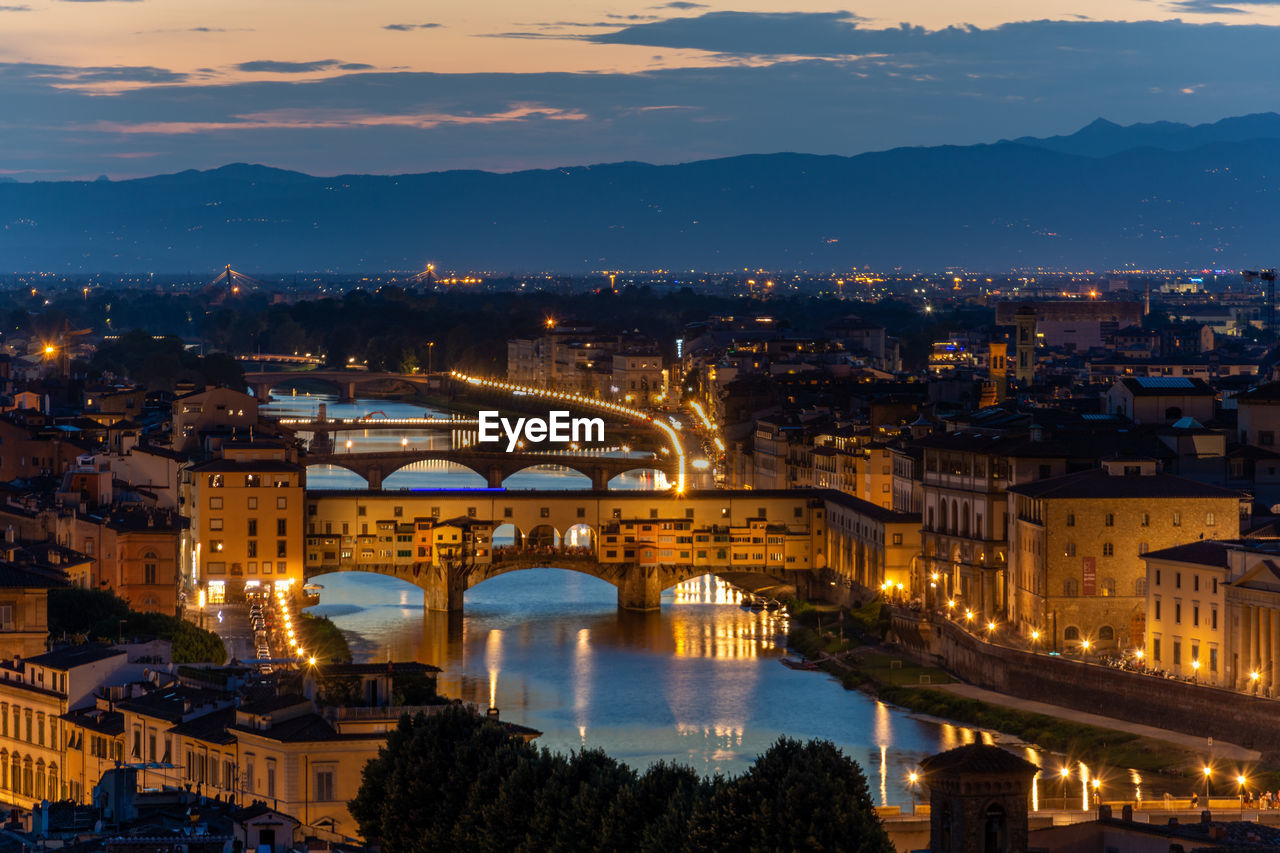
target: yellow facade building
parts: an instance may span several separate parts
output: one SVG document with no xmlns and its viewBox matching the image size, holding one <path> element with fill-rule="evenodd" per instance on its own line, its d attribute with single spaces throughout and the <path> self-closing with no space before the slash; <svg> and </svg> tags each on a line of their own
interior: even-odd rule
<svg viewBox="0 0 1280 853">
<path fill-rule="evenodd" d="M 1148 579 L 1144 553 L 1204 539 L 1233 539 L 1239 535 L 1241 511 L 1248 506 L 1242 493 L 1175 476 L 1156 473 L 1154 460 L 1107 460 L 1103 468 L 1019 484 L 1008 489 L 1010 526 L 1008 584 L 1009 620 L 1026 635 L 1038 630 L 1044 643 L 1059 649 L 1076 649 L 1088 642 L 1091 649 L 1104 650 L 1142 648 L 1146 634 Z"/>
<path fill-rule="evenodd" d="M 290 460 L 287 449 L 276 441 L 225 444 L 221 457 L 186 469 L 184 475 L 192 537 L 194 583 L 212 604 L 243 595 L 246 587 L 302 584 L 304 557 L 302 545 L 304 492 L 304 468 Z"/>
</svg>

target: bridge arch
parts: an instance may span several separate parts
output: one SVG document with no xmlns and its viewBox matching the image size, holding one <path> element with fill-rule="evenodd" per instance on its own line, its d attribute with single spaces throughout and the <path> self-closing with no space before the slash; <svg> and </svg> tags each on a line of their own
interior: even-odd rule
<svg viewBox="0 0 1280 853">
<path fill-rule="evenodd" d="M 591 478 L 589 473 L 572 464 L 537 462 L 523 467 L 508 474 L 503 481 L 503 486 L 512 489 L 563 489 L 567 490 L 591 488 Z M 552 486 L 545 485 L 545 481 L 532 479 L 549 473 L 561 477 L 563 482 Z"/>
<path fill-rule="evenodd" d="M 411 462 L 402 466 L 387 474 L 383 480 L 383 487 L 391 490 L 403 488 L 457 489 L 484 488 L 487 484 L 484 474 L 473 467 L 447 459 L 425 459 Z"/>
<path fill-rule="evenodd" d="M 638 464 L 637 466 L 618 473 L 608 479 L 607 488 L 613 490 L 664 489 L 671 485 L 666 471 L 653 465 Z"/>
<path fill-rule="evenodd" d="M 266 379 L 256 382 L 257 391 L 264 397 L 269 397 L 273 391 L 282 396 L 302 396 L 306 394 L 325 394 L 342 399 L 346 390 L 345 386 L 336 380 L 322 375 L 312 376 L 281 373 L 279 380 Z"/>
</svg>

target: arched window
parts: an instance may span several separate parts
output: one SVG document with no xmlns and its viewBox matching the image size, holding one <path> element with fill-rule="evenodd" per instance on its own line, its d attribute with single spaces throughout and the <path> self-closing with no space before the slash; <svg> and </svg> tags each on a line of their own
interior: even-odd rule
<svg viewBox="0 0 1280 853">
<path fill-rule="evenodd" d="M 10 766 L 10 781 L 9 788 L 15 793 L 21 793 L 21 758 L 19 754 L 15 752 L 11 757 Z"/>
<path fill-rule="evenodd" d="M 0 750 L 0 789 L 9 789 L 9 755 L 7 750 Z"/>
<path fill-rule="evenodd" d="M 56 763 L 50 763 L 47 773 L 47 793 L 46 798 L 51 801 L 57 801 L 63 799 L 60 788 L 60 782 L 58 770 Z"/>
<path fill-rule="evenodd" d="M 1069 626 L 1064 631 L 1064 640 L 1070 642 L 1079 641 L 1080 637 L 1080 633 L 1078 628 L 1074 626 Z"/>
<path fill-rule="evenodd" d="M 1145 596 L 1147 593 L 1147 578 L 1136 578 L 1134 584 L 1134 594 L 1138 596 Z"/>
<path fill-rule="evenodd" d="M 22 775 L 22 787 L 21 791 L 22 795 L 29 797 L 33 796 L 34 777 L 32 760 L 28 757 L 23 760 Z"/>
<path fill-rule="evenodd" d="M 144 584 L 149 585 L 156 585 L 158 570 L 157 555 L 153 551 L 148 550 L 143 556 Z"/>
<path fill-rule="evenodd" d="M 1098 632 L 1098 639 L 1101 641 L 1110 641 L 1115 639 L 1115 633 L 1113 627 L 1108 625 L 1103 625 Z"/>
<path fill-rule="evenodd" d="M 1112 578 L 1103 578 L 1100 582 L 1100 594 L 1104 596 L 1114 596 L 1116 593 L 1116 581 Z"/>
<path fill-rule="evenodd" d="M 1007 820 L 1006 812 L 1000 805 L 993 803 L 987 807 L 984 816 L 983 853 L 1008 853 L 1008 843 Z"/>
<path fill-rule="evenodd" d="M 1077 597 L 1079 594 L 1079 583 L 1078 579 L 1072 578 L 1066 578 L 1063 583 L 1063 594 L 1067 597 Z"/>
</svg>

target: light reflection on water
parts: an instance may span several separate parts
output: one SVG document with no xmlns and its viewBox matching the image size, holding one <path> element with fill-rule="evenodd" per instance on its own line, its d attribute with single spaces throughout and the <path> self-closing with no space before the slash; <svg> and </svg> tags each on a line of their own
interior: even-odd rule
<svg viewBox="0 0 1280 853">
<path fill-rule="evenodd" d="M 560 751 L 596 746 L 639 768 L 663 759 L 689 764 L 704 774 L 741 772 L 780 735 L 832 740 L 862 765 L 877 803 L 909 803 L 906 774 L 926 756 L 975 738 L 973 730 L 917 719 L 856 691 L 847 691 L 825 674 L 790 670 L 777 663 L 784 652 L 783 616 L 754 612 L 726 601 L 722 582 L 704 577 L 664 594 L 662 611 L 648 614 L 618 612 L 612 585 L 568 570 L 539 569 L 501 575 L 467 592 L 465 616 L 424 612 L 418 589 L 382 576 L 359 573 L 332 574 L 315 578 L 324 588 L 320 605 L 312 612 L 327 613 L 352 639 L 353 649 L 361 660 L 415 659 L 441 666 L 441 692 L 485 707 L 495 702 L 505 719 L 544 731 L 540 744 Z"/>
</svg>

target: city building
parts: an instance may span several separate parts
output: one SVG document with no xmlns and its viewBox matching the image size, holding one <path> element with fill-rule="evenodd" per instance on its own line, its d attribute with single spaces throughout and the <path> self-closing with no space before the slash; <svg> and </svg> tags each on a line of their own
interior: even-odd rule
<svg viewBox="0 0 1280 853">
<path fill-rule="evenodd" d="M 203 591 L 208 602 L 220 603 L 230 596 L 242 596 L 246 587 L 302 584 L 304 558 L 302 551 L 304 484 L 304 467 L 290 460 L 287 448 L 275 440 L 224 444 L 218 457 L 183 470 L 187 512 L 191 523 L 191 548 L 194 555 L 192 578 L 183 578 Z"/>
<path fill-rule="evenodd" d="M 1148 577 L 1142 554 L 1203 539 L 1233 539 L 1239 536 L 1242 512 L 1248 512 L 1247 498 L 1238 492 L 1156 472 L 1154 460 L 1109 458 L 1101 468 L 1010 486 L 1008 508 L 1010 519 L 1008 584 L 1009 618 L 1025 635 L 1038 630 L 1049 647 L 1074 650 L 1089 641 L 1089 648 L 1107 650 L 1143 647 L 1146 634 Z"/>
</svg>

